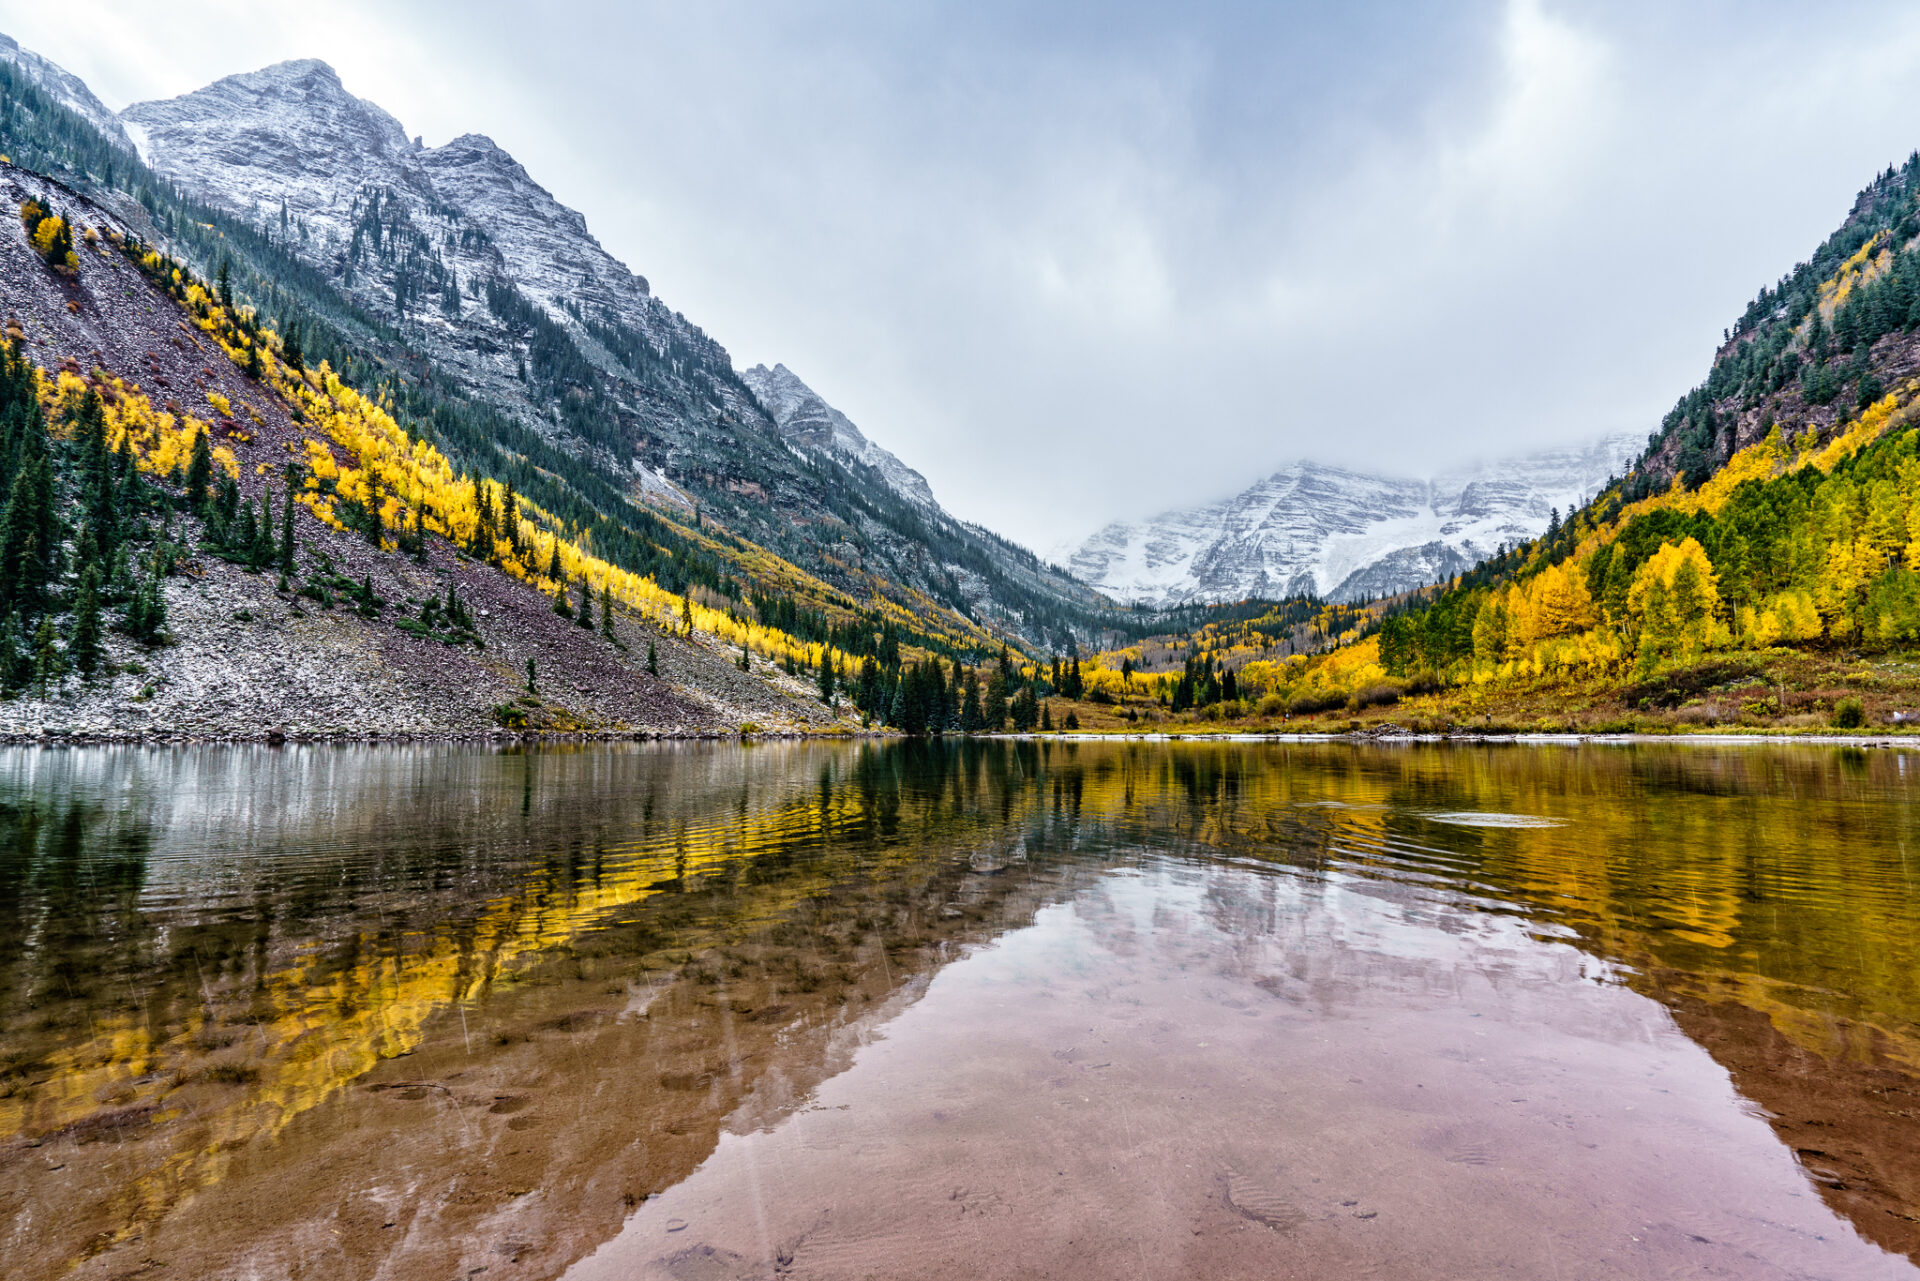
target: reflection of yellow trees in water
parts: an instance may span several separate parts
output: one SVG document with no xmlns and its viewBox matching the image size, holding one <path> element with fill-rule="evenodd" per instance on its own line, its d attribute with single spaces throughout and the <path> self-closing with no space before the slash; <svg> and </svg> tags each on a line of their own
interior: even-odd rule
<svg viewBox="0 0 1920 1281">
<path fill-rule="evenodd" d="M 665 970 L 805 911 L 856 871 L 876 877 L 1024 833 L 1035 852 L 1213 849 L 1324 874 L 1381 880 L 1519 915 L 1622 968 L 1634 986 L 1666 1001 L 1734 1002 L 1759 1013 L 1795 1047 L 1830 1060 L 1892 1062 L 1920 1072 L 1920 932 L 1905 849 L 1916 846 L 1902 758 L 1816 749 L 1355 747 L 1312 745 L 1022 744 L 777 749 L 664 763 L 659 777 L 675 800 L 638 821 L 604 756 L 548 757 L 542 782 L 489 790 L 464 777 L 446 782 L 461 798 L 454 836 L 512 866 L 462 882 L 484 858 L 455 873 L 442 903 L 389 929 L 354 913 L 280 914 L 275 943 L 209 976 L 191 952 L 144 958 L 146 990 L 103 993 L 69 1029 L 44 1030 L 34 1010 L 13 1009 L 4 1040 L 55 1039 L 0 1101 L 0 1133 L 126 1136 L 168 1121 L 170 1152 L 114 1192 L 122 1236 L 227 1174 L 238 1152 L 274 1135 L 389 1059 L 414 1052 L 436 1024 L 576 963 L 614 930 L 640 928 L 619 944 L 626 967 Z M 395 787 L 373 762 L 362 806 L 407 820 L 409 797 L 435 779 L 426 771 Z M 1463 826 L 1460 814 L 1522 816 L 1554 826 Z M 726 910 L 691 909 L 699 886 L 727 887 Z M 339 838 L 317 815 L 310 839 Z M 523 828 L 488 826 L 518 810 Z M 369 875 L 365 896 L 387 892 Z"/>
<path fill-rule="evenodd" d="M 1208 846 L 1290 862 L 1317 860 L 1368 876 L 1441 878 L 1444 893 L 1467 888 L 1576 935 L 1584 948 L 1637 969 L 1693 974 L 1771 1014 L 1784 1033 L 1827 1047 L 1831 1015 L 1870 1022 L 1896 1038 L 1920 1068 L 1920 902 L 1914 898 L 1920 830 L 1911 808 L 1894 800 L 1913 765 L 1899 756 L 1826 749 L 1585 746 L 1562 748 L 1416 746 L 1369 750 L 1327 745 L 1181 745 L 1170 750 L 1141 744 L 1054 753 L 1054 792 L 1070 792 L 1087 816 L 1130 817 L 1142 833 L 1177 831 Z M 1462 812 L 1533 817 L 1552 826 L 1478 826 L 1432 817 Z"/>
<path fill-rule="evenodd" d="M 562 964 L 606 925 L 642 917 L 653 901 L 716 879 L 750 884 L 750 902 L 720 922 L 694 921 L 653 936 L 659 946 L 640 963 L 665 969 L 781 917 L 850 872 L 860 833 L 907 826 L 914 834 L 861 861 L 870 869 L 926 856 L 916 841 L 936 838 L 960 811 L 941 788 L 903 804 L 897 769 L 843 769 L 827 749 L 809 749 L 824 762 L 818 780 L 785 779 L 755 786 L 741 775 L 726 802 L 662 819 L 652 835 L 600 845 L 582 863 L 551 863 L 421 937 L 385 941 L 372 932 L 330 938 L 326 921 L 304 921 L 313 937 L 295 940 L 285 963 L 236 983 L 195 983 L 195 968 L 170 976 L 186 987 L 85 1012 L 86 1035 L 40 1056 L 30 1085 L 0 1096 L 0 1134 L 129 1137 L 160 1122 L 185 1122 L 195 1137 L 158 1167 L 114 1194 L 129 1233 L 192 1190 L 223 1178 L 232 1153 L 273 1135 L 382 1061 L 414 1052 L 430 1020 L 474 1004 L 503 989 L 538 979 L 543 966 Z M 155 1021 L 155 1009 L 185 1011 L 174 1023 Z M 23 1013 L 5 1036 L 19 1037 L 31 1015 Z M 775 866 L 763 877 L 750 869 L 763 859 Z M 756 750 L 762 760 L 782 754 L 775 748 Z"/>
</svg>

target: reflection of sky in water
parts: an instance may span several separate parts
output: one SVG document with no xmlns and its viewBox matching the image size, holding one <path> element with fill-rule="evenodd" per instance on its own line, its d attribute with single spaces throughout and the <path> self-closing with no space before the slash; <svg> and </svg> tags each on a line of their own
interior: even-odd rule
<svg viewBox="0 0 1920 1281">
<path fill-rule="evenodd" d="M 827 1071 L 817 1043 L 800 1038 L 744 1069 L 718 1036 L 694 958 L 746 945 L 747 960 L 712 964 L 724 991 L 771 937 L 791 953 L 780 981 L 857 1027 L 875 1010 L 990 973 L 1034 987 L 1236 967 L 1326 1018 L 1461 981 L 1508 993 L 1577 982 L 1647 995 L 1689 1017 L 1697 1002 L 1749 1012 L 1779 1041 L 1766 1055 L 1811 1054 L 1835 1073 L 1795 1071 L 1843 1092 L 1848 1064 L 1904 1073 L 1920 1064 L 1920 924 L 1910 851 L 1920 846 L 1905 757 L 1795 748 L 1477 749 L 1177 744 L 1058 747 L 791 744 L 528 752 L 467 748 L 0 752 L 0 820 L 34 811 L 45 821 L 0 860 L 11 900 L 0 917 L 0 1044 L 42 1067 L 0 1102 L 1 1128 L 51 1133 L 122 1107 L 161 1105 L 136 1149 L 171 1162 L 139 1195 L 159 1215 L 188 1190 L 218 1186 L 230 1161 L 315 1113 L 338 1119 L 363 1082 L 413 1071 L 451 1034 L 476 1063 L 514 1051 L 464 1027 L 509 1000 L 535 1002 L 544 1027 L 659 1026 L 681 1018 L 688 1081 L 745 1090 Z M 870 942 L 907 921 L 893 905 L 844 908 L 845 886 L 868 877 L 884 901 L 930 875 L 953 883 L 908 947 L 931 949 L 930 971 Z M 594 1058 L 576 1052 L 539 1065 L 562 1092 Z M 1741 1087 L 1772 1117 L 1769 1080 L 1733 1057 Z M 619 982 L 546 987 L 550 975 L 606 965 Z M 194 1150 L 171 1118 L 192 1115 L 219 1147 Z M 246 1053 L 246 1072 L 217 1089 L 202 1074 Z M 694 1108 L 691 1086 L 645 1106 Z M 939 967 L 993 952 L 998 970 Z M 1869 1116 L 1871 1095 L 1834 1094 L 1847 1109 Z M 116 1175 L 102 1170 L 89 1196 L 113 1198 Z M 62 855 L 63 814 L 84 834 Z M 1864 1130 L 1847 1141 L 1869 1154 L 1882 1137 Z M 796 996 L 761 999 L 780 1018 Z M 73 1160 L 118 1150 L 95 1142 Z M 206 1038 L 231 1025 L 247 1039 Z"/>
<path fill-rule="evenodd" d="M 619 1235 L 570 1272 L 572 1281 L 678 1277 L 692 1260 L 718 1276 L 919 1274 L 928 1258 L 994 1275 L 1554 1275 L 1568 1258 L 1593 1277 L 1734 1271 L 1745 1278 L 1912 1275 L 1806 1194 L 1803 1173 L 1716 1063 L 1652 1001 L 1615 983 L 1578 948 L 1532 936 L 1521 918 L 1484 916 L 1465 930 L 1434 929 L 1433 904 L 1388 900 L 1365 878 L 1242 861 L 1195 863 L 1139 852 L 1139 861 L 1108 872 L 940 971 L 921 998 L 866 1037 L 852 1063 L 779 1124 L 734 1125 L 702 1168 L 633 1215 Z"/>
</svg>

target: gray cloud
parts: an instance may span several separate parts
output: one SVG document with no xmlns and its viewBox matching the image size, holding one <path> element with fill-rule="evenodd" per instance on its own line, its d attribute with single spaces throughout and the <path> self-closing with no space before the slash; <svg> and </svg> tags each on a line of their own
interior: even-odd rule
<svg viewBox="0 0 1920 1281">
<path fill-rule="evenodd" d="M 304 6 L 180 0 L 160 25 L 148 6 L 81 0 L 4 16 L 4 29 L 79 73 L 116 106 L 292 56 L 320 56 L 431 143 L 470 130 L 492 134 L 675 305 L 749 363 L 782 361 L 928 478 L 950 508 L 1042 547 L 1108 519 L 1220 494 L 1299 456 L 1406 471 L 1655 423 L 1703 372 L 1720 332 L 1757 288 L 1813 249 L 1871 174 L 1920 145 L 1920 15 L 1905 7 L 1505 3 L 1430 5 L 449 4 Z"/>
</svg>

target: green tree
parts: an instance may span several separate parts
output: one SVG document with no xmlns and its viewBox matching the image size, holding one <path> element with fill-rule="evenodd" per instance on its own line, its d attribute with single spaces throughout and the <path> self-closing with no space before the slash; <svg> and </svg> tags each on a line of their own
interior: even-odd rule
<svg viewBox="0 0 1920 1281">
<path fill-rule="evenodd" d="M 132 638 L 144 645 L 152 645 L 161 640 L 166 627 L 167 613 L 156 565 L 155 573 L 140 584 L 125 609 L 123 628 Z"/>
<path fill-rule="evenodd" d="M 67 648 L 67 654 L 73 665 L 85 679 L 91 679 L 98 667 L 102 656 L 101 637 L 101 609 L 99 595 L 100 576 L 97 566 L 89 565 L 82 575 L 75 607 L 73 629 Z"/>
<path fill-rule="evenodd" d="M 293 485 L 289 484 L 285 497 L 277 555 L 279 571 L 283 574 L 290 575 L 295 572 L 294 510 L 295 505 Z"/>
<path fill-rule="evenodd" d="M 1006 727 L 1010 714 L 1008 687 L 1006 673 L 1009 666 L 1003 653 L 1001 665 L 989 678 L 982 708 L 982 727 L 989 732 L 999 733 Z"/>
<path fill-rule="evenodd" d="M 26 687 L 31 675 L 31 662 L 22 647 L 18 615 L 8 611 L 0 622 L 0 693 L 11 698 Z"/>
<path fill-rule="evenodd" d="M 195 436 L 190 452 L 186 478 L 186 500 L 191 510 L 200 511 L 207 505 L 209 486 L 212 479 L 212 455 L 207 433 L 199 430 Z"/>
<path fill-rule="evenodd" d="M 0 608 L 16 609 L 24 618 L 39 614 L 48 604 L 48 591 L 55 575 L 60 533 L 52 475 L 48 459 L 42 454 L 16 473 L 4 513 L 0 513 Z"/>
<path fill-rule="evenodd" d="M 1037 697 L 1031 684 L 1024 684 L 1012 700 L 1009 709 L 1009 719 L 1015 732 L 1024 733 L 1032 731 L 1039 721 L 1039 707 Z"/>
<path fill-rule="evenodd" d="M 66 671 L 64 656 L 57 643 L 57 633 L 51 616 L 42 617 L 34 642 L 33 664 L 34 680 L 38 694 L 43 698 L 48 695 L 50 687 L 64 678 Z"/>
</svg>

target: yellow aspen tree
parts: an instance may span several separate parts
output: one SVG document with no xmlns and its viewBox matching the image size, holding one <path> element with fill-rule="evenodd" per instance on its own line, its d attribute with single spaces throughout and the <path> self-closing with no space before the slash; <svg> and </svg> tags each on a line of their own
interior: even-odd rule
<svg viewBox="0 0 1920 1281">
<path fill-rule="evenodd" d="M 1593 625 L 1596 617 L 1594 605 L 1583 574 L 1575 567 L 1565 564 L 1555 564 L 1536 576 L 1529 591 L 1532 607 L 1530 612 L 1531 632 L 1534 639 L 1547 639 L 1585 630 Z"/>
</svg>

